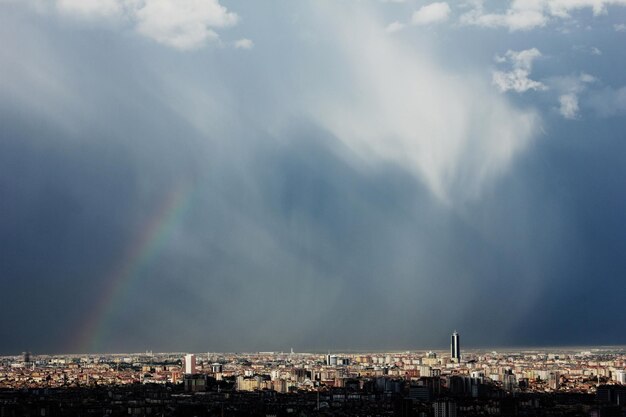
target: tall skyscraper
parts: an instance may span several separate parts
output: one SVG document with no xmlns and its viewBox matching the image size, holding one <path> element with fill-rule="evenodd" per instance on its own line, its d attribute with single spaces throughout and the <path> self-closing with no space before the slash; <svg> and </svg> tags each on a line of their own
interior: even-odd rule
<svg viewBox="0 0 626 417">
<path fill-rule="evenodd" d="M 454 362 L 459 363 L 461 358 L 459 335 L 455 330 L 452 335 L 451 338 L 451 357 Z"/>
<path fill-rule="evenodd" d="M 195 355 L 191 354 L 186 354 L 184 358 L 184 368 L 185 372 L 184 373 L 188 375 L 191 375 L 196 373 L 196 362 Z"/>
</svg>

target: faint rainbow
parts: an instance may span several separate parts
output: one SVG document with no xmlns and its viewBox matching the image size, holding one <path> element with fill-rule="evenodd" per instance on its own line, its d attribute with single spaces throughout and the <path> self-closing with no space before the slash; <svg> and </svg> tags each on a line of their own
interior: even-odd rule
<svg viewBox="0 0 626 417">
<path fill-rule="evenodd" d="M 165 243 L 173 230 L 180 222 L 190 204 L 193 193 L 192 187 L 188 183 L 182 182 L 170 190 L 164 197 L 157 208 L 128 248 L 121 260 L 106 279 L 105 286 L 101 291 L 94 306 L 90 310 L 77 336 L 77 340 L 73 345 L 79 352 L 92 353 L 101 345 L 102 338 L 105 334 L 108 323 L 115 312 L 114 310 L 119 301 L 128 291 L 133 281 L 139 278 L 143 269 L 150 264 Z"/>
</svg>

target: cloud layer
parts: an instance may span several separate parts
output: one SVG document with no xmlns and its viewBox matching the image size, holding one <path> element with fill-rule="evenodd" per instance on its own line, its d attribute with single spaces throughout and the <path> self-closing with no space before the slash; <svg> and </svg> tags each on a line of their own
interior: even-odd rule
<svg viewBox="0 0 626 417">
<path fill-rule="evenodd" d="M 442 200 L 473 198 L 480 195 L 481 189 L 504 172 L 517 153 L 523 150 L 533 138 L 538 128 L 539 120 L 532 112 L 515 109 L 476 78 L 468 75 L 461 81 L 455 79 L 428 56 L 385 37 L 384 29 L 367 16 L 361 15 L 354 18 L 351 30 L 364 34 L 357 43 L 351 32 L 340 31 L 334 36 L 350 59 L 344 64 L 354 75 L 354 82 L 347 93 L 337 96 L 332 93 L 319 99 L 318 119 L 356 155 L 371 164 L 390 163 L 402 166 L 424 181 L 430 190 Z"/>
<path fill-rule="evenodd" d="M 26 6 L 5 0 L 0 4 L 0 252 L 4 292 L 12 295 L 0 303 L 0 352 L 289 350 L 446 348 L 450 331 L 458 328 L 468 346 L 624 343 L 621 291 L 624 286 L 626 143 L 623 141 L 626 76 L 618 69 L 626 64 L 612 17 L 604 30 L 580 30 L 574 43 L 596 46 L 603 55 L 589 55 L 590 47 L 576 49 L 570 36 L 545 36 L 541 31 L 492 32 L 451 24 L 410 25 L 413 4 L 388 2 L 281 2 L 280 14 L 260 2 L 182 4 L 171 21 L 156 18 L 169 3 L 158 3 L 143 17 L 150 28 L 144 35 L 137 14 L 148 2 L 42 3 Z M 106 319 L 100 320 L 90 334 L 99 334 L 88 347 L 77 342 L 86 316 L 111 286 L 111 277 L 136 252 L 170 194 L 185 189 L 185 210 L 166 218 L 158 242 L 110 302 Z M 504 85 L 527 94 L 505 94 L 492 84 L 493 69 L 512 76 L 517 81 Z M 391 35 L 386 23 L 396 21 L 407 26 Z M 581 24 L 611 16 L 581 16 Z M 454 21 L 456 7 L 451 7 L 447 22 Z M 211 43 L 230 47 L 200 48 Z"/>
<path fill-rule="evenodd" d="M 626 6 L 626 1 L 622 0 L 537 0 L 530 1 L 522 0 L 511 0 L 503 13 L 488 11 L 484 4 L 484 0 L 471 1 L 472 9 L 461 16 L 460 21 L 465 24 L 491 28 L 503 27 L 513 31 L 525 31 L 545 26 L 551 21 L 570 19 L 573 12 L 587 8 L 592 10 L 594 15 L 598 16 L 606 13 L 609 6 Z"/>
<path fill-rule="evenodd" d="M 215 30 L 234 26 L 238 21 L 238 15 L 220 4 L 218 0 L 55 0 L 51 2 L 42 2 L 38 0 L 27 0 L 28 3 L 43 13 L 51 13 L 55 9 L 63 15 L 87 21 L 93 24 L 99 20 L 105 19 L 131 25 L 139 33 L 164 45 L 183 50 L 195 49 L 220 38 Z M 9 3 L 16 0 L 4 0 Z"/>
</svg>

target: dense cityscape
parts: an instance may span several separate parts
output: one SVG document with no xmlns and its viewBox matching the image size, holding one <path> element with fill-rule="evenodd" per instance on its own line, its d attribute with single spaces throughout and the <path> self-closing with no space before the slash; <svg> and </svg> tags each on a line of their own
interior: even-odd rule
<svg viewBox="0 0 626 417">
<path fill-rule="evenodd" d="M 626 417 L 626 17 L 626 0 L 0 0 L 0 417 Z"/>
<path fill-rule="evenodd" d="M 139 416 L 288 415 L 338 415 L 442 417 L 490 415 L 497 416 L 623 416 L 626 411 L 626 349 L 619 347 L 535 349 L 493 351 L 461 349 L 460 335 L 453 332 L 449 351 L 361 352 L 306 353 L 293 352 L 217 353 L 152 353 L 89 355 L 36 355 L 26 352 L 16 356 L 5 356 L 0 359 L 0 416 L 78 416 L 129 415 Z"/>
</svg>

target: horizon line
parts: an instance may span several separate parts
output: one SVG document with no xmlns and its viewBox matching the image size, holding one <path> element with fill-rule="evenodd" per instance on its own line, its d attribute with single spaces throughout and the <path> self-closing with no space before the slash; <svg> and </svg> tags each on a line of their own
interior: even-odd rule
<svg viewBox="0 0 626 417">
<path fill-rule="evenodd" d="M 87 356 L 110 355 L 144 355 L 149 352 L 153 355 L 164 354 L 238 354 L 291 354 L 291 348 L 284 350 L 243 350 L 213 351 L 209 350 L 201 351 L 182 350 L 166 351 L 155 351 L 148 349 L 144 351 L 126 352 L 121 351 L 115 352 L 49 353 L 33 353 L 29 351 L 23 351 L 15 354 L 11 354 L 1 353 L 0 357 L 8 357 L 21 356 L 24 352 L 28 352 L 33 356 Z M 569 350 L 590 349 L 604 350 L 611 349 L 626 349 L 626 344 L 599 344 L 597 345 L 557 345 L 483 346 L 471 346 L 460 349 L 463 351 L 507 351 L 552 350 L 565 349 Z M 397 353 L 426 352 L 431 351 L 433 352 L 448 351 L 450 348 L 404 348 L 382 349 L 316 349 L 307 350 L 294 350 L 292 354 L 324 354 L 331 353 L 362 354 L 373 353 L 377 354 L 382 353 Z"/>
</svg>

